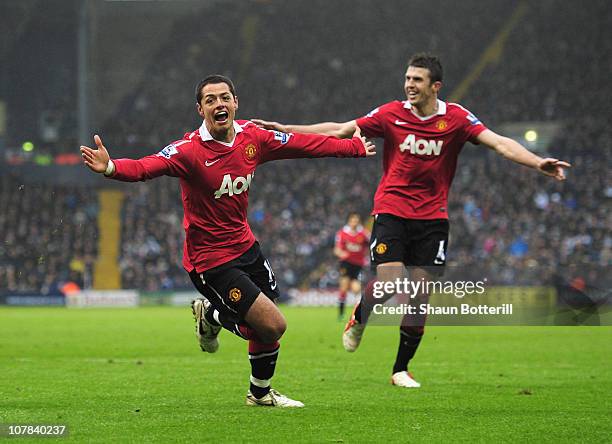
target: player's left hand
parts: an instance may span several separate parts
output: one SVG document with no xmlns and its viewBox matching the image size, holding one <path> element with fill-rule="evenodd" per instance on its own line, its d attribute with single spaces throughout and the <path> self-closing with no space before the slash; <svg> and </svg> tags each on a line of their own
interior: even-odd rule
<svg viewBox="0 0 612 444">
<path fill-rule="evenodd" d="M 571 168 L 571 164 L 567 162 L 563 161 L 553 158 L 546 158 L 542 159 L 538 165 L 538 170 L 544 174 L 548 176 L 552 177 L 560 181 L 565 180 L 565 168 Z"/>
<path fill-rule="evenodd" d="M 376 155 L 376 150 L 375 152 L 376 147 L 374 143 L 370 141 L 368 141 L 365 137 L 361 135 L 361 131 L 358 125 L 355 128 L 355 133 L 354 131 L 353 137 L 357 137 L 360 139 L 364 146 L 366 152 L 366 156 L 372 156 Z"/>
</svg>

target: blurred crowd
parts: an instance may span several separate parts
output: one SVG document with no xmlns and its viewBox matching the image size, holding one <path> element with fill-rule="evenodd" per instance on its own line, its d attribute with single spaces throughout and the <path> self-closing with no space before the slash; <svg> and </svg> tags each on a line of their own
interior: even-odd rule
<svg viewBox="0 0 612 444">
<path fill-rule="evenodd" d="M 191 88 L 205 75 L 218 72 L 234 79 L 241 100 L 237 118 L 258 117 L 287 122 L 306 123 L 328 120 L 343 121 L 358 117 L 386 101 L 404 98 L 402 87 L 407 58 L 415 52 L 427 50 L 440 54 L 445 70 L 445 85 L 440 98 L 448 99 L 520 2 L 491 0 L 484 11 L 481 1 L 450 2 L 418 0 L 413 2 L 323 1 L 285 3 L 273 0 L 241 3 L 239 8 L 227 8 L 210 21 L 208 16 L 194 16 L 181 21 L 150 66 L 138 88 L 126 98 L 112 120 L 104 123 L 101 132 L 114 142 L 113 155 L 135 157 L 152 153 L 200 125 Z M 562 184 L 512 163 L 481 147 L 467 145 L 460 158 L 450 204 L 451 235 L 448 266 L 484 270 L 494 282 L 505 284 L 540 284 L 558 267 L 573 263 L 609 266 L 612 262 L 611 175 L 612 129 L 608 126 L 612 40 L 603 36 L 612 26 L 607 1 L 593 0 L 577 6 L 554 0 L 530 2 L 493 62 L 489 64 L 460 101 L 494 131 L 507 122 L 547 121 L 560 123 L 561 128 L 550 145 L 550 153 L 573 163 L 568 180 Z M 327 159 L 282 161 L 261 166 L 250 189 L 249 221 L 284 288 L 335 286 L 337 278 L 332 250 L 334 236 L 350 211 L 357 211 L 367 220 L 381 171 L 380 157 L 354 160 Z M 165 178 L 147 184 L 126 184 L 120 264 L 124 287 L 153 291 L 191 286 L 181 266 L 183 234 L 178 180 Z M 75 246 L 86 228 L 70 218 Z M 20 209 L 3 212 L 0 221 L 19 220 Z M 57 189 L 63 206 L 69 195 L 78 200 L 82 195 L 72 191 Z M 37 223 L 56 222 L 55 204 Z M 16 199 L 8 189 L 4 180 L 2 199 Z M 84 245 L 78 251 L 82 257 L 96 254 Z M 10 272 L 0 267 L 0 282 L 4 285 Z M 27 270 L 45 269 L 39 263 L 30 261 Z M 580 32 L 567 32 L 581 22 Z M 211 15 L 219 5 L 210 4 Z M 24 239 L 32 237 L 24 227 Z M 3 260 L 11 249 L 4 247 Z M 79 207 L 87 219 L 91 214 Z"/>
<path fill-rule="evenodd" d="M 171 38 L 151 63 L 142 82 L 123 101 L 116 115 L 101 128 L 108 140 L 117 140 L 115 151 L 130 156 L 145 155 L 190 131 L 201 123 L 195 111 L 194 87 L 201 78 L 213 73 L 225 74 L 234 80 L 240 100 L 239 118 L 267 117 L 287 121 L 310 122 L 333 119 L 346 120 L 366 113 L 378 105 L 401 95 L 406 62 L 412 53 L 428 49 L 442 54 L 450 89 L 466 72 L 465 59 L 477 59 L 483 48 L 479 45 L 462 44 L 462 37 L 475 35 L 474 40 L 491 40 L 517 2 L 492 0 L 490 7 L 497 11 L 482 22 L 473 16 L 483 6 L 479 0 L 467 0 L 457 4 L 441 0 L 389 1 L 382 7 L 378 2 L 367 0 L 350 0 L 297 2 L 267 1 L 240 2 L 240 8 L 228 8 L 218 15 L 218 5 L 212 4 L 199 15 L 186 18 L 177 23 Z M 421 10 L 444 10 L 444 14 L 429 14 L 427 22 L 411 20 L 408 27 L 406 20 Z M 200 30 L 195 39 L 193 29 Z"/>
<path fill-rule="evenodd" d="M 182 266 L 182 253 L 184 234 L 182 222 L 182 210 L 178 182 L 175 178 L 161 177 L 153 183 L 141 183 L 131 184 L 124 189 L 126 196 L 122 215 L 121 258 L 119 264 L 122 275 L 122 284 L 124 288 L 135 288 L 147 291 L 154 291 L 185 287 L 188 283 L 186 274 Z"/>
<path fill-rule="evenodd" d="M 7 291 L 14 294 L 63 294 L 65 285 L 82 288 L 91 286 L 93 266 L 97 253 L 97 220 L 98 208 L 94 190 L 69 187 L 53 187 L 27 184 L 9 174 L 0 176 L 0 231 L 3 240 L 0 244 L 0 293 Z"/>
</svg>

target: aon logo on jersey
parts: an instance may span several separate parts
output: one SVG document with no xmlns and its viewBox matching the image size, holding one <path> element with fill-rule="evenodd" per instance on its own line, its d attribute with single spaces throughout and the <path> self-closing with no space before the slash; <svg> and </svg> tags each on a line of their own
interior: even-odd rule
<svg viewBox="0 0 612 444">
<path fill-rule="evenodd" d="M 428 140 L 422 139 L 416 139 L 415 134 L 409 134 L 405 139 L 399 146 L 401 152 L 408 151 L 412 154 L 425 155 L 440 155 L 443 143 L 443 141 Z"/>
<path fill-rule="evenodd" d="M 235 194 L 240 194 L 248 189 L 251 183 L 254 173 L 250 173 L 246 177 L 236 177 L 233 181 L 230 174 L 225 174 L 221 185 L 219 189 L 215 191 L 214 195 L 217 200 L 225 194 L 232 196 Z"/>
</svg>

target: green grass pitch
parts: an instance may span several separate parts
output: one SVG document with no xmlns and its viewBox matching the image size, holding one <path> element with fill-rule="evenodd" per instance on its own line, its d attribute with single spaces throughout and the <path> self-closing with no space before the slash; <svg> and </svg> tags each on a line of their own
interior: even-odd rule
<svg viewBox="0 0 612 444">
<path fill-rule="evenodd" d="M 54 441 L 91 442 L 458 442 L 609 442 L 612 438 L 612 327 L 430 327 L 411 368 L 423 386 L 418 390 L 401 389 L 388 384 L 398 338 L 397 328 L 372 326 L 366 331 L 361 348 L 353 355 L 343 351 L 340 340 L 341 327 L 332 308 L 282 308 L 290 324 L 282 345 L 273 387 L 307 404 L 305 408 L 288 410 L 244 406 L 250 368 L 246 358 L 246 343 L 223 331 L 219 353 L 212 355 L 199 352 L 194 335 L 190 309 L 162 307 L 123 309 L 4 308 L 0 308 L 0 423 L 68 424 L 69 436 Z M 13 442 L 41 442 L 21 438 Z"/>
</svg>

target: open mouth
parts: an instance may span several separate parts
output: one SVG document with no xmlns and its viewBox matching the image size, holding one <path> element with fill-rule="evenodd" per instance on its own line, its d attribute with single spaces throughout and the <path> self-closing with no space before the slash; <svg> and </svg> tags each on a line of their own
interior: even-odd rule
<svg viewBox="0 0 612 444">
<path fill-rule="evenodd" d="M 218 123 L 223 124 L 227 122 L 229 118 L 229 115 L 227 111 L 220 111 L 214 114 L 214 119 L 216 123 Z"/>
<path fill-rule="evenodd" d="M 417 92 L 412 92 L 411 90 L 408 94 L 408 99 L 412 100 L 416 99 L 418 95 Z"/>
</svg>

